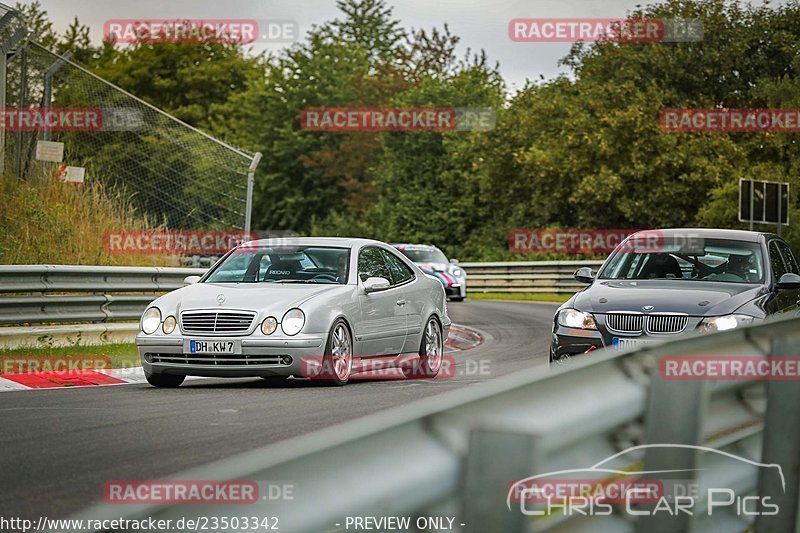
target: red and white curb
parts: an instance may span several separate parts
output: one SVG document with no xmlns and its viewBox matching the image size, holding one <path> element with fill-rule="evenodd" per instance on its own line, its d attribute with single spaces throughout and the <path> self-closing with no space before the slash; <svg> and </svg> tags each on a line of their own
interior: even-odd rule
<svg viewBox="0 0 800 533">
<path fill-rule="evenodd" d="M 0 377 L 0 392 L 37 389 L 80 388 L 84 387 L 118 385 L 137 383 L 147 383 L 142 367 L 132 368 L 92 370 L 58 371 L 5 374 Z M 205 379 L 201 377 L 189 376 L 186 380 Z"/>
<path fill-rule="evenodd" d="M 25 373 L 12 373 L 0 375 L 0 392 L 27 390 L 82 388 L 87 387 L 147 383 L 142 367 L 132 367 L 134 368 L 58 371 L 35 372 Z M 481 344 L 484 339 L 483 335 L 474 329 L 454 324 L 450 328 L 448 338 L 445 342 L 446 352 L 455 352 L 469 350 Z M 197 376 L 188 376 L 186 380 L 211 379 Z"/>
</svg>

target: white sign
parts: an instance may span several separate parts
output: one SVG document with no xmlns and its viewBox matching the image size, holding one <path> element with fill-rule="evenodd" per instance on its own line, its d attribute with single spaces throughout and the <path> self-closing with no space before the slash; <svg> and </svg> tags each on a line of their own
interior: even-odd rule
<svg viewBox="0 0 800 533">
<path fill-rule="evenodd" d="M 61 180 L 66 183 L 74 183 L 76 184 L 83 183 L 85 178 L 85 167 L 76 167 L 68 166 L 63 168 L 63 171 L 59 173 Z"/>
<path fill-rule="evenodd" d="M 59 142 L 43 141 L 37 141 L 35 158 L 40 161 L 62 162 L 64 153 L 64 143 Z"/>
</svg>

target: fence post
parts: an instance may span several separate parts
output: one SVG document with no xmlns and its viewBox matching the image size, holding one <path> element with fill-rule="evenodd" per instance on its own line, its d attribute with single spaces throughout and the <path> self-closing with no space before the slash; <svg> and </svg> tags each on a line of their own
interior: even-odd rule
<svg viewBox="0 0 800 533">
<path fill-rule="evenodd" d="M 784 479 L 776 474 L 776 468 L 759 468 L 758 495 L 762 500 L 766 497 L 770 498 L 768 503 L 777 505 L 779 509 L 775 515 L 761 515 L 756 518 L 756 533 L 787 533 L 800 531 L 800 515 L 798 511 L 798 501 L 800 497 L 800 385 L 794 380 L 770 380 L 766 384 L 767 404 L 763 434 L 762 463 L 779 466 Z M 770 356 L 775 357 L 796 356 L 800 354 L 800 336 L 772 338 L 771 343 Z M 785 478 L 785 487 L 779 486 Z M 761 512 L 768 511 L 762 507 Z"/>
<path fill-rule="evenodd" d="M 52 104 L 52 78 L 58 71 L 72 56 L 72 52 L 67 51 L 54 62 L 50 66 L 45 72 L 44 77 L 43 100 L 42 104 L 43 108 L 49 110 Z M 51 141 L 51 128 L 47 124 L 43 130 L 43 140 L 47 141 Z"/>
<path fill-rule="evenodd" d="M 245 232 L 245 238 L 248 239 L 248 235 L 251 229 L 252 205 L 253 200 L 254 176 L 255 171 L 262 157 L 262 153 L 257 151 L 254 155 L 248 170 L 246 201 L 245 224 L 244 230 Z"/>
</svg>

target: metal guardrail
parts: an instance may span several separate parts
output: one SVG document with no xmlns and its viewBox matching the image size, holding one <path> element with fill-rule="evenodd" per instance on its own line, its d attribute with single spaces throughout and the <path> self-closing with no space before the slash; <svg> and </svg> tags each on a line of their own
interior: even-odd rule
<svg viewBox="0 0 800 533">
<path fill-rule="evenodd" d="M 603 261 L 535 261 L 533 262 L 497 262 L 463 263 L 459 264 L 467 273 L 467 282 L 468 292 L 535 293 L 573 293 L 587 286 L 573 279 L 574 271 L 583 266 L 588 266 L 597 270 Z"/>
<path fill-rule="evenodd" d="M 566 469 L 586 468 L 636 444 L 666 444 L 701 445 L 761 463 L 783 465 L 785 487 L 756 466 L 718 454 L 690 449 L 639 448 L 623 464 L 651 471 L 686 468 L 693 470 L 651 476 L 699 483 L 700 488 L 728 487 L 740 495 L 768 495 L 780 510 L 776 515 L 756 518 L 757 532 L 798 532 L 798 502 L 800 447 L 800 388 L 795 381 L 756 382 L 752 381 L 664 381 L 658 370 L 664 356 L 707 356 L 784 355 L 800 353 L 799 319 L 789 319 L 708 335 L 692 335 L 635 351 L 621 352 L 595 351 L 591 357 L 575 358 L 570 366 L 533 369 L 410 404 L 282 442 L 171 477 L 178 480 L 237 479 L 292 483 L 295 499 L 248 505 L 212 505 L 124 506 L 101 504 L 80 513 L 81 518 L 101 519 L 119 517 L 169 519 L 221 516 L 278 516 L 281 531 L 342 531 L 347 516 L 456 516 L 464 531 L 613 531 L 642 533 L 676 531 L 743 531 L 752 525 L 753 517 L 740 514 L 735 504 L 707 514 L 708 500 L 700 497 L 692 515 L 662 513 L 649 516 L 632 516 L 617 509 L 611 516 L 597 517 L 558 513 L 533 518 L 522 514 L 517 503 L 507 507 L 506 496 L 512 483 L 533 475 Z"/>
<path fill-rule="evenodd" d="M 62 323 L 97 323 L 138 320 L 148 304 L 159 295 L 183 286 L 183 278 L 189 275 L 201 275 L 206 269 L 153 267 L 111 267 L 55 265 L 15 265 L 0 267 L 0 325 L 12 325 Z M 490 263 L 466 263 L 462 265 L 468 273 L 468 285 L 470 292 L 551 292 L 572 293 L 585 286 L 572 279 L 573 271 L 582 266 L 598 267 L 601 263 L 596 261 L 551 262 Z"/>
<path fill-rule="evenodd" d="M 54 323 L 74 323 L 124 321 L 138 321 L 147 304 L 159 295 L 184 286 L 183 279 L 189 275 L 201 275 L 206 269 L 192 269 L 149 267 L 116 267 L 41 265 L 19 265 L 15 266 L 0 266 L 0 325 L 12 325 Z"/>
</svg>

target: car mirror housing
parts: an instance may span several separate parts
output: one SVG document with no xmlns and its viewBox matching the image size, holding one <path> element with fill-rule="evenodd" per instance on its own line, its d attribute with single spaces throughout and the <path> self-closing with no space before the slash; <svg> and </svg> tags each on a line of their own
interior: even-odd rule
<svg viewBox="0 0 800 533">
<path fill-rule="evenodd" d="M 198 282 L 201 278 L 201 276 L 193 275 L 191 275 L 184 278 L 183 282 L 188 285 L 194 284 Z"/>
<path fill-rule="evenodd" d="M 449 260 L 450 263 L 455 265 L 459 264 L 459 260 L 454 258 L 453 258 Z"/>
<path fill-rule="evenodd" d="M 367 293 L 376 292 L 388 289 L 390 286 L 390 282 L 386 278 L 378 277 L 371 277 L 366 279 L 363 283 L 364 288 Z"/>
<path fill-rule="evenodd" d="M 781 276 L 776 285 L 777 290 L 791 290 L 800 289 L 800 275 L 792 273 L 786 273 Z"/>
<path fill-rule="evenodd" d="M 574 279 L 581 283 L 585 283 L 589 284 L 593 282 L 596 274 L 590 267 L 580 267 L 574 274 Z"/>
</svg>

